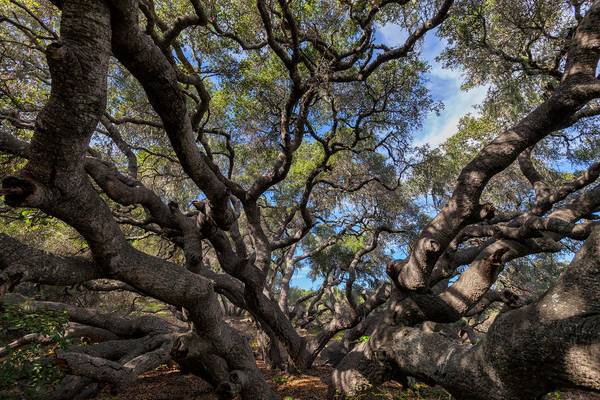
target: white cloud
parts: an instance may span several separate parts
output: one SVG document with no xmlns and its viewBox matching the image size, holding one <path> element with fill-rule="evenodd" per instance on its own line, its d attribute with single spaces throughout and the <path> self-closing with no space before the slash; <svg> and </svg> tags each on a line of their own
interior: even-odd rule
<svg viewBox="0 0 600 400">
<path fill-rule="evenodd" d="M 433 147 L 440 145 L 457 132 L 460 119 L 467 114 L 478 115 L 478 111 L 473 107 L 482 103 L 486 96 L 487 92 L 487 87 L 478 87 L 467 92 L 460 90 L 460 81 L 457 80 L 456 91 L 443 100 L 445 107 L 439 116 L 435 114 L 429 115 L 426 119 L 421 132 L 417 137 L 415 141 L 415 145 L 421 145 L 428 144 Z"/>
<path fill-rule="evenodd" d="M 391 47 L 394 46 L 400 46 L 405 42 L 408 37 L 408 32 L 396 24 L 389 23 L 382 26 L 377 26 L 377 33 L 379 33 L 381 37 L 381 41 L 386 45 Z"/>
<path fill-rule="evenodd" d="M 435 31 L 428 33 L 422 45 L 422 57 L 430 64 L 431 68 L 427 76 L 430 81 L 428 85 L 434 100 L 443 102 L 444 108 L 439 115 L 433 113 L 427 116 L 420 132 L 415 133 L 415 144 L 420 145 L 428 144 L 433 147 L 440 145 L 451 136 L 457 132 L 458 123 L 462 117 L 470 113 L 474 115 L 479 114 L 475 106 L 482 103 L 486 96 L 488 87 L 477 87 L 469 91 L 464 91 L 460 89 L 463 78 L 462 71 L 454 69 L 445 68 L 434 59 L 442 52 L 447 42 L 442 38 L 438 37 Z M 379 27 L 377 31 L 379 40 L 389 46 L 399 46 L 406 40 L 407 32 L 396 24 L 387 24 Z"/>
<path fill-rule="evenodd" d="M 313 280 L 309 275 L 311 269 L 307 266 L 299 266 L 295 271 L 292 277 L 290 284 L 293 287 L 298 287 L 304 289 L 310 290 L 314 290 L 320 286 L 323 281 L 323 277 L 318 277 Z"/>
</svg>

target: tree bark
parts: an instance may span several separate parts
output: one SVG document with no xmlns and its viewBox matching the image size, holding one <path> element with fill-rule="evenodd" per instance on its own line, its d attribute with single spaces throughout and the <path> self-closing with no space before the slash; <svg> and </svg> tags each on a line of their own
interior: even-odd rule
<svg viewBox="0 0 600 400">
<path fill-rule="evenodd" d="M 457 398 L 471 400 L 523 400 L 537 398 L 556 389 L 576 389 L 600 391 L 600 300 L 597 295 L 600 285 L 600 229 L 596 228 L 556 284 L 538 301 L 522 308 L 507 312 L 498 317 L 482 341 L 475 345 L 464 345 L 439 333 L 423 332 L 420 328 L 383 326 L 367 342 L 352 351 L 337 368 L 334 374 L 334 388 L 340 393 L 354 395 L 397 375 L 412 376 L 427 382 L 440 384 Z"/>
</svg>

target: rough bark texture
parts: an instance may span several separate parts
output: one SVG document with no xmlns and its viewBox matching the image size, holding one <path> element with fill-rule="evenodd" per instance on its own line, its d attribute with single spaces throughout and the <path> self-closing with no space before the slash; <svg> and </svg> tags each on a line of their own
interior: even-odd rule
<svg viewBox="0 0 600 400">
<path fill-rule="evenodd" d="M 90 246 L 90 258 L 62 257 L 44 252 L 0 233 L 0 297 L 3 303 L 17 304 L 24 310 L 61 310 L 69 313 L 71 334 L 97 338 L 100 342 L 58 353 L 56 363 L 69 372 L 60 389 L 48 398 L 80 398 L 94 394 L 106 382 L 119 391 L 142 373 L 172 358 L 184 369 L 207 378 L 223 399 L 240 395 L 243 400 L 276 398 L 257 368 L 248 341 L 225 322 L 217 293 L 250 315 L 268 339 L 271 364 L 292 369 L 308 369 L 336 333 L 347 330 L 341 349 L 335 349 L 333 359 L 350 350 L 334 372 L 332 394 L 354 395 L 392 378 L 404 382 L 408 376 L 441 385 L 460 399 L 524 400 L 538 397 L 554 389 L 573 388 L 600 391 L 600 229 L 591 216 L 600 209 L 600 186 L 590 187 L 600 175 L 598 162 L 578 177 L 554 188 L 546 183 L 531 159 L 534 146 L 543 138 L 597 112 L 592 101 L 600 98 L 600 84 L 596 74 L 600 52 L 600 0 L 593 1 L 566 42 L 564 66 L 551 72 L 553 79 L 560 75 L 558 86 L 540 105 L 482 149 L 461 172 L 449 203 L 422 230 L 407 260 L 390 264 L 387 270 L 393 284 L 383 283 L 359 300 L 355 288 L 362 259 L 377 248 L 380 234 L 400 231 L 384 225 L 368 228 L 372 239 L 355 253 L 348 264 L 330 268 L 320 288 L 289 306 L 290 281 L 298 262 L 329 247 L 361 221 L 353 221 L 307 254 L 296 256 L 297 245 L 315 225 L 308 206 L 310 194 L 331 158 L 346 145 L 328 134 L 315 140 L 323 147 L 323 159 L 307 176 L 301 198 L 274 234 L 266 229 L 260 196 L 285 179 L 310 124 L 309 109 L 321 95 L 320 83 L 361 83 L 384 63 L 408 56 L 421 37 L 444 21 L 454 1 L 446 0 L 409 35 L 405 45 L 392 49 L 371 47 L 377 14 L 388 5 L 403 7 L 411 1 L 376 1 L 364 16 L 350 15 L 364 31 L 357 47 L 342 55 L 302 30 L 287 1 L 256 1 L 257 15 L 264 27 L 264 43 L 249 45 L 233 34 L 222 35 L 246 48 L 270 48 L 289 76 L 289 93 L 280 111 L 281 147 L 273 164 L 246 189 L 231 180 L 234 150 L 228 133 L 222 133 L 229 153 L 229 174 L 220 172 L 200 125 L 211 101 L 200 74 L 189 62 L 176 39 L 188 27 L 209 25 L 218 34 L 223 34 L 214 18 L 208 18 L 201 2 L 191 1 L 195 14 L 178 17 L 171 27 L 161 22 L 151 2 L 132 0 L 68 0 L 52 2 L 62 10 L 60 38 L 45 49 L 52 84 L 50 99 L 37 116 L 30 144 L 0 129 L 0 150 L 28 161 L 21 171 L 3 179 L 1 193 L 10 207 L 35 207 L 75 228 Z M 160 121 L 148 125 L 164 130 L 181 168 L 207 200 L 192 202 L 197 210 L 181 210 L 176 203 L 168 203 L 138 180 L 136 155 L 118 132 L 119 121 L 105 114 L 109 60 L 112 55 L 139 83 Z M 122 318 L 87 309 L 5 295 L 21 282 L 61 285 L 84 285 L 91 290 L 129 290 L 171 305 L 183 323 L 170 324 L 156 317 Z M 506 262 L 535 254 L 561 251 L 563 238 L 586 242 L 553 287 L 536 301 L 490 291 Z M 488 182 L 518 159 L 521 170 L 535 190 L 535 204 L 527 211 L 511 216 L 496 215 L 493 206 L 479 202 Z M 137 250 L 126 238 L 119 223 L 134 225 L 161 235 L 182 250 L 186 262 L 178 265 Z M 456 330 L 462 317 L 480 313 L 494 300 L 507 304 L 483 339 L 469 331 L 470 345 L 443 331 Z M 89 150 L 91 137 L 100 122 L 127 160 L 127 174 Z M 120 206 L 141 206 L 147 216 L 145 221 L 117 219 L 98 191 Z M 311 68 L 302 47 L 309 42 L 330 67 L 322 76 Z M 282 253 L 279 297 L 270 285 L 278 272 L 271 267 L 279 249 Z M 0 350 L 0 355 L 32 341 L 46 341 L 44 337 L 26 335 Z M 218 274 L 207 265 L 203 246 L 210 246 L 210 256 L 223 272 Z M 327 303 L 341 283 L 345 284 L 342 302 Z M 355 144 L 368 139 L 357 121 Z M 303 336 L 298 328 L 311 329 L 320 324 L 317 335 Z M 238 224 L 242 221 L 251 240 L 244 237 Z M 285 36 L 274 32 L 281 19 Z M 140 12 L 147 20 L 146 32 L 140 25 Z M 194 87 L 197 95 L 190 96 L 184 86 Z M 357 339 L 367 334 L 370 340 L 357 345 Z M 325 312 L 334 315 L 323 324 Z M 192 113 L 190 97 L 198 107 Z M 460 266 L 470 267 L 457 275 Z"/>
<path fill-rule="evenodd" d="M 389 326 L 379 329 L 371 338 L 369 342 L 358 347 L 339 365 L 334 375 L 334 382 L 338 390 L 351 395 L 370 388 L 373 382 L 382 382 L 399 373 L 442 385 L 458 399 L 493 399 L 522 400 L 534 398 L 560 388 L 573 388 L 600 391 L 600 304 L 596 295 L 600 282 L 600 230 L 596 228 L 569 267 L 554 286 L 539 301 L 519 309 L 502 314 L 494 323 L 483 340 L 475 345 L 462 345 L 440 333 L 427 333 L 418 328 Z"/>
<path fill-rule="evenodd" d="M 275 397 L 257 369 L 251 349 L 238 333 L 224 323 L 212 283 L 203 277 L 138 251 L 131 247 L 113 218 L 111 211 L 98 195 L 90 183 L 84 170 L 84 156 L 92 133 L 104 111 L 106 99 L 106 79 L 112 39 L 112 48 L 127 32 L 122 29 L 137 29 L 137 25 L 123 26 L 125 17 L 122 7 L 138 7 L 136 2 L 111 7 L 103 1 L 66 1 L 62 3 L 61 42 L 48 47 L 47 56 L 52 76 L 52 94 L 46 106 L 37 119 L 35 132 L 27 152 L 29 162 L 19 176 L 4 178 L 3 187 L 14 191 L 6 197 L 7 205 L 37 207 L 73 226 L 87 241 L 103 276 L 122 280 L 138 290 L 170 304 L 186 307 L 200 337 L 209 342 L 211 351 L 224 359 L 230 371 L 240 371 L 246 377 L 242 384 L 237 384 L 237 390 L 246 399 L 269 399 Z M 135 36 L 125 37 L 135 46 Z"/>
<path fill-rule="evenodd" d="M 332 394 L 355 395 L 387 380 L 412 376 L 431 383 L 440 384 L 459 399 L 535 399 L 557 388 L 579 388 L 598 391 L 599 366 L 598 271 L 599 231 L 594 223 L 575 224 L 598 210 L 600 198 L 598 185 L 550 213 L 545 219 L 541 217 L 572 193 L 591 184 L 598 177 L 596 164 L 579 177 L 556 188 L 549 188 L 528 158 L 528 149 L 549 134 L 572 124 L 589 101 L 600 97 L 596 72 L 600 52 L 600 2 L 594 1 L 585 17 L 580 19 L 567 53 L 567 61 L 560 85 L 551 97 L 488 145 L 462 170 L 450 201 L 423 230 L 407 261 L 393 264 L 387 269 L 397 289 L 387 307 L 384 316 L 367 343 L 355 347 L 338 365 L 333 377 Z M 561 249 L 559 241 L 566 237 L 588 239 L 567 270 L 553 287 L 538 301 L 501 315 L 495 321 L 482 341 L 474 345 L 466 345 L 444 334 L 432 332 L 427 327 L 431 322 L 453 323 L 475 308 L 489 291 L 504 263 L 512 259 L 539 252 L 557 251 Z M 520 167 L 536 190 L 536 202 L 529 212 L 506 218 L 494 216 L 493 207 L 479 205 L 480 196 L 491 178 L 508 167 L 521 153 Z M 458 266 L 469 264 L 469 269 L 450 287 L 447 280 Z M 458 248 L 469 237 L 492 237 L 480 246 Z"/>
<path fill-rule="evenodd" d="M 447 248 L 462 228 L 471 223 L 490 218 L 491 210 L 479 204 L 479 200 L 483 191 L 490 179 L 513 163 L 521 153 L 555 130 L 563 128 L 583 106 L 593 99 L 598 97 L 599 92 L 596 73 L 600 43 L 600 33 L 597 28 L 600 21 L 600 5 L 595 1 L 589 12 L 579 25 L 569 48 L 567 65 L 560 85 L 551 97 L 526 116 L 515 126 L 499 135 L 495 140 L 482 149 L 476 157 L 461 172 L 452 196 L 448 203 L 432 221 L 425 227 L 407 263 L 398 275 L 398 285 L 409 290 L 417 290 L 427 288 L 429 281 L 429 277 L 436 261 Z"/>
</svg>

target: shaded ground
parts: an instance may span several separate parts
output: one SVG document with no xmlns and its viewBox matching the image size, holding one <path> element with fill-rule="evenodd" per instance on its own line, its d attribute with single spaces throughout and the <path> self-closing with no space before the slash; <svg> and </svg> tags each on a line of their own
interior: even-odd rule
<svg viewBox="0 0 600 400">
<path fill-rule="evenodd" d="M 164 368 L 144 374 L 133 386 L 116 396 L 111 396 L 108 392 L 104 392 L 99 398 L 104 400 L 218 400 L 212 392 L 212 388 L 201 379 L 192 375 L 183 375 L 176 369 Z M 261 369 L 274 389 L 281 395 L 282 399 L 290 397 L 296 400 L 321 400 L 326 398 L 327 392 L 327 380 L 332 368 L 326 367 L 319 367 L 307 374 L 299 375 L 289 375 L 267 368 L 259 362 Z"/>
<path fill-rule="evenodd" d="M 195 376 L 181 374 L 176 365 L 172 364 L 144 374 L 139 380 L 125 391 L 115 396 L 110 395 L 108 389 L 99 396 L 99 400 L 218 400 L 209 384 Z M 280 371 L 271 369 L 258 359 L 257 364 L 273 389 L 280 395 L 282 400 L 326 400 L 332 367 L 323 365 L 317 365 L 309 372 L 299 375 L 293 375 Z M 410 388 L 403 388 L 399 383 L 386 383 L 379 392 L 354 398 L 351 400 L 452 400 L 451 396 L 441 388 L 418 384 Z M 253 324 L 246 318 L 235 318 L 227 321 L 241 332 L 245 332 L 256 351 L 256 330 Z M 572 393 L 555 393 L 545 397 L 545 400 L 600 400 L 600 395 Z"/>
<path fill-rule="evenodd" d="M 145 374 L 133 385 L 115 397 L 105 391 L 98 397 L 102 400 L 218 400 L 212 392 L 212 388 L 203 380 L 192 375 L 183 375 L 175 368 L 165 367 Z M 331 367 L 325 366 L 318 366 L 306 374 L 296 375 L 291 375 L 267 368 L 259 360 L 259 366 L 276 392 L 285 400 L 323 400 L 327 398 L 327 385 L 331 371 Z M 401 386 L 397 384 L 387 384 L 380 393 L 371 395 L 359 400 L 399 400 L 428 399 L 435 400 L 450 399 L 449 395 L 439 389 L 434 389 L 423 386 L 403 391 Z"/>
<path fill-rule="evenodd" d="M 111 396 L 106 390 L 98 398 L 102 400 L 208 400 L 217 400 L 217 397 L 212 394 L 212 387 L 207 383 L 201 379 L 192 375 L 183 375 L 176 369 L 161 369 L 143 374 L 138 381 L 123 392 L 116 396 Z"/>
<path fill-rule="evenodd" d="M 175 368 L 164 367 L 160 369 L 144 374 L 141 379 L 125 391 L 116 396 L 112 396 L 107 392 L 103 392 L 98 398 L 102 400 L 217 400 L 210 386 L 201 379 L 192 375 L 183 375 Z M 266 368 L 259 361 L 259 366 L 273 387 L 283 400 L 327 400 L 327 384 L 332 368 L 325 366 L 319 366 L 307 374 L 297 375 L 290 375 Z M 404 390 L 399 384 L 390 383 L 384 386 L 380 393 L 372 394 L 356 400 L 449 400 L 453 399 L 441 389 L 419 384 L 412 388 Z M 600 395 L 569 393 L 557 393 L 547 396 L 546 400 L 600 400 Z"/>
</svg>

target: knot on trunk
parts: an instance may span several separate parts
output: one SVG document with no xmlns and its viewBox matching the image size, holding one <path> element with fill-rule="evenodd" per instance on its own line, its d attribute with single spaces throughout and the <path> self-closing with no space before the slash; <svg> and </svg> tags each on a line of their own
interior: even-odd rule
<svg viewBox="0 0 600 400">
<path fill-rule="evenodd" d="M 39 185 L 33 180 L 26 177 L 12 176 L 8 176 L 2 180 L 2 187 L 0 190 L 0 194 L 5 197 L 4 202 L 11 207 L 40 207 L 43 202 L 43 191 Z"/>
<path fill-rule="evenodd" d="M 46 54 L 49 59 L 58 60 L 64 59 L 66 55 L 67 51 L 62 42 L 58 41 L 59 42 L 54 42 L 48 45 L 46 49 Z"/>
<path fill-rule="evenodd" d="M 386 272 L 389 277 L 396 287 L 400 289 L 398 282 L 398 277 L 403 267 L 406 263 L 406 260 L 401 260 L 397 261 L 393 261 L 386 265 Z"/>
<path fill-rule="evenodd" d="M 242 371 L 238 370 L 235 370 L 230 372 L 228 379 L 228 381 L 224 382 L 217 388 L 217 392 L 221 398 L 232 398 L 241 392 L 246 384 L 248 384 L 249 380 L 246 374 Z"/>
<path fill-rule="evenodd" d="M 10 273 L 10 271 L 6 272 L 0 275 L 0 298 L 4 296 L 8 292 L 12 291 L 22 280 L 25 275 L 21 272 Z"/>
<path fill-rule="evenodd" d="M 73 76 L 74 72 L 78 75 L 81 70 L 81 67 L 76 57 L 69 50 L 68 46 L 65 45 L 61 41 L 54 42 L 47 46 L 45 52 L 48 65 L 50 72 L 55 80 L 57 74 L 68 76 Z"/>
<path fill-rule="evenodd" d="M 479 215 L 480 220 L 488 220 L 493 219 L 495 215 L 496 209 L 494 205 L 490 203 L 486 203 L 481 205 L 480 204 Z"/>
<path fill-rule="evenodd" d="M 173 360 L 178 361 L 186 358 L 189 352 L 189 348 L 186 344 L 183 336 L 180 336 L 175 340 L 171 349 L 170 354 L 173 359 Z"/>
</svg>

